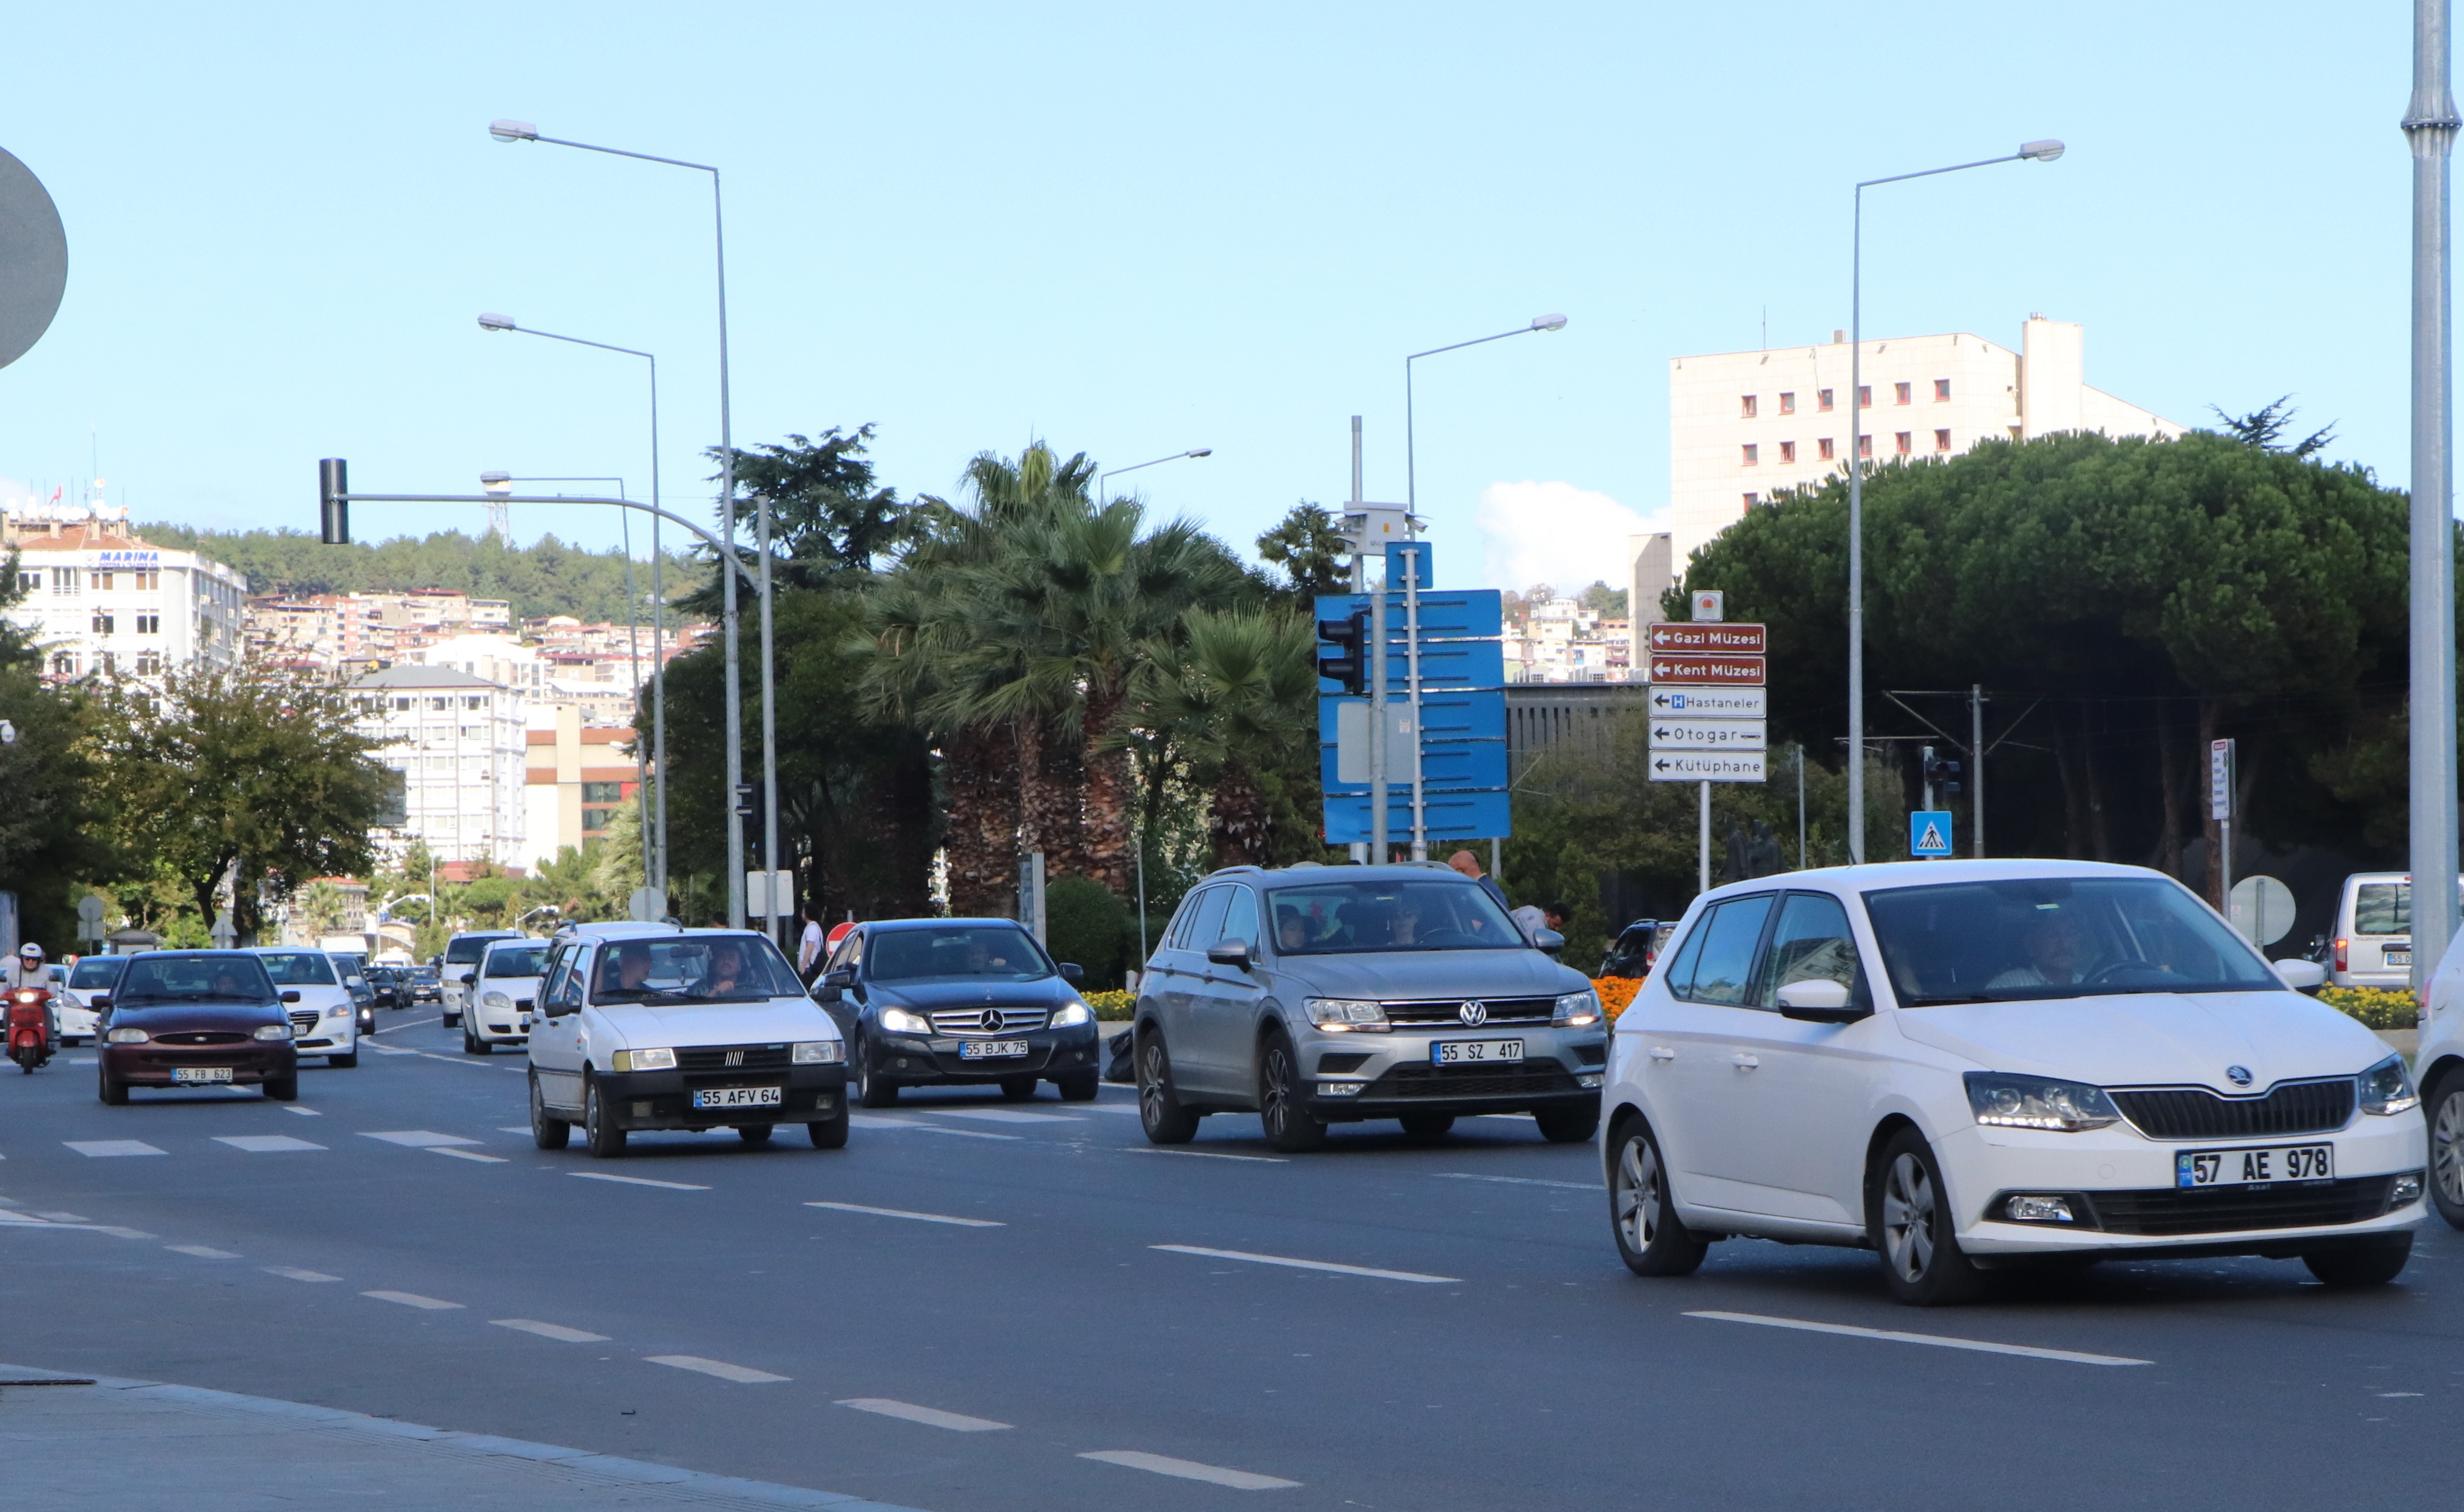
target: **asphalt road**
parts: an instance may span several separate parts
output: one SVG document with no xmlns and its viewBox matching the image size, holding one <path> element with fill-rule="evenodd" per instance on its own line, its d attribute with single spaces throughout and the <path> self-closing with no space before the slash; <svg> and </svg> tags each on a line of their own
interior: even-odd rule
<svg viewBox="0 0 2464 1512">
<path fill-rule="evenodd" d="M 798 1132 L 762 1149 L 726 1135 L 641 1135 L 620 1162 L 531 1147 L 519 1055 L 465 1058 L 428 1009 L 389 1015 L 356 1070 L 307 1069 L 293 1107 L 242 1093 L 138 1094 L 126 1108 L 98 1103 L 87 1050 L 0 1085 L 0 1359 L 297 1400 L 955 1512 L 1231 1507 L 1952 1507 L 2053 1501 L 2170 1508 L 2453 1504 L 2464 1479 L 2464 1235 L 2427 1228 L 2396 1287 L 2329 1295 L 2296 1262 L 2216 1260 L 2124 1265 L 2019 1285 L 1985 1305 L 1926 1313 L 1889 1303 L 1870 1255 L 1730 1240 L 1689 1281 L 1635 1280 L 1614 1257 L 1593 1148 L 1547 1146 L 1525 1120 L 1467 1119 L 1443 1145 L 1417 1149 L 1387 1125 L 1339 1129 L 1323 1154 L 1274 1159 L 1250 1119 L 1218 1115 L 1178 1153 L 1147 1149 L 1124 1088 L 1092 1106 L 912 1090 L 896 1112 L 862 1113 L 847 1150 L 814 1151 Z"/>
</svg>

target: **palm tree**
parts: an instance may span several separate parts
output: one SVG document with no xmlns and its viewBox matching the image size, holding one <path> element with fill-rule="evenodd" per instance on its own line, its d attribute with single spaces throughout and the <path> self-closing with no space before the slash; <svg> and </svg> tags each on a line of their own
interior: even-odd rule
<svg viewBox="0 0 2464 1512">
<path fill-rule="evenodd" d="M 1262 778 L 1266 771 L 1288 760 L 1297 746 L 1316 744 L 1315 631 L 1310 619 L 1282 607 L 1220 611 L 1195 609 L 1183 615 L 1179 647 L 1155 646 L 1151 671 L 1140 679 L 1137 723 L 1175 744 L 1210 795 L 1209 825 L 1216 866 L 1263 865 L 1272 859 L 1272 812 Z"/>
</svg>

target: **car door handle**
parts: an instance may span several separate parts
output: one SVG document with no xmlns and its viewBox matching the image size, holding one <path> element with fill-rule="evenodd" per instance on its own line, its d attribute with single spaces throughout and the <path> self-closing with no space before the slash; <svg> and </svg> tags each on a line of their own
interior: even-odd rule
<svg viewBox="0 0 2464 1512">
<path fill-rule="evenodd" d="M 1751 1070 L 1759 1066 L 1758 1058 L 1749 1053 L 1737 1052 L 1730 1057 L 1732 1065 L 1742 1070 Z"/>
<path fill-rule="evenodd" d="M 1673 1061 L 1676 1057 L 1675 1049 L 1664 1046 L 1653 1046 L 1648 1049 L 1647 1053 L 1651 1059 L 1663 1062 Z"/>
</svg>

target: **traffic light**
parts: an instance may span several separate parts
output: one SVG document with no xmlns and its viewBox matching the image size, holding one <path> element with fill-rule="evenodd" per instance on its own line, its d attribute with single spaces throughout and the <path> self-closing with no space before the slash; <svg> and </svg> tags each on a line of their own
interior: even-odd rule
<svg viewBox="0 0 2464 1512">
<path fill-rule="evenodd" d="M 332 545 L 349 544 L 346 464 L 345 459 L 328 458 L 319 461 L 320 501 L 320 528 L 322 543 Z"/>
<path fill-rule="evenodd" d="M 1937 757 L 1932 747 L 1923 749 L 1923 779 L 1929 794 L 1945 798 L 1959 795 L 1963 789 L 1959 778 L 1961 767 L 1960 761 Z"/>
<path fill-rule="evenodd" d="M 1343 620 L 1320 620 L 1315 626 L 1320 640 L 1336 647 L 1333 655 L 1320 655 L 1317 664 L 1319 677 L 1337 683 L 1347 694 L 1358 696 L 1366 691 L 1368 680 L 1368 611 L 1358 609 Z"/>
</svg>

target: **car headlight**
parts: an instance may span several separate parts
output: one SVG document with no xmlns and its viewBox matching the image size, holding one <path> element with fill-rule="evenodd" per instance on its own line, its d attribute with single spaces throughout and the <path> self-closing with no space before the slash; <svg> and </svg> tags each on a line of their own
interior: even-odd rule
<svg viewBox="0 0 2464 1512">
<path fill-rule="evenodd" d="M 617 1051 L 612 1058 L 613 1069 L 618 1072 L 632 1072 L 674 1069 L 676 1065 L 675 1051 L 671 1048 L 648 1048 Z"/>
<path fill-rule="evenodd" d="M 132 1044 L 147 1042 L 150 1038 L 146 1030 L 133 1027 L 117 1027 L 109 1030 L 105 1038 L 108 1043 Z M 288 1037 L 289 1031 L 287 1026 L 279 1026 L 284 1037 Z"/>
<path fill-rule="evenodd" d="M 483 995 L 482 1001 L 484 1006 L 501 1011 L 510 1011 L 512 1004 L 510 997 L 504 993 L 492 991 Z"/>
<path fill-rule="evenodd" d="M 791 1049 L 791 1063 L 798 1064 L 820 1064 L 842 1063 L 846 1060 L 844 1042 L 834 1040 L 827 1041 L 796 1042 Z"/>
<path fill-rule="evenodd" d="M 1322 1030 L 1331 1032 L 1383 1032 L 1391 1028 L 1379 1001 L 1312 997 L 1306 999 L 1306 1009 L 1312 1024 Z"/>
<path fill-rule="evenodd" d="M 1555 1026 L 1586 1026 L 1598 1022 L 1600 1016 L 1600 1005 L 1595 991 L 1588 989 L 1576 993 L 1559 996 L 1556 999 L 1551 1023 Z"/>
<path fill-rule="evenodd" d="M 1092 1016 L 1089 1008 L 1082 1002 L 1073 1002 L 1056 1011 L 1049 1022 L 1049 1027 L 1058 1028 L 1077 1026 L 1092 1022 Z"/>
<path fill-rule="evenodd" d="M 2364 1112 L 2385 1116 L 2409 1112 L 2420 1107 L 2420 1100 L 2401 1055 L 2391 1055 L 2358 1076 L 2359 1106 Z"/>
<path fill-rule="evenodd" d="M 258 1041 L 285 1041 L 295 1038 L 294 1030 L 288 1023 L 259 1025 L 253 1032 L 253 1038 Z M 113 1030 L 111 1036 L 114 1041 L 120 1041 L 122 1034 L 135 1035 L 140 1041 L 144 1038 L 143 1032 L 135 1030 Z"/>
<path fill-rule="evenodd" d="M 892 1007 L 882 1009 L 880 1016 L 880 1023 L 885 1032 L 914 1035 L 929 1035 L 933 1032 L 931 1023 L 922 1016 L 905 1009 Z"/>
<path fill-rule="evenodd" d="M 1974 1118 L 1979 1125 L 2063 1131 L 2082 1131 L 2108 1127 L 2122 1117 L 2109 1096 L 2100 1087 L 2080 1083 L 2003 1073 L 1967 1072 L 1964 1079 Z"/>
</svg>

